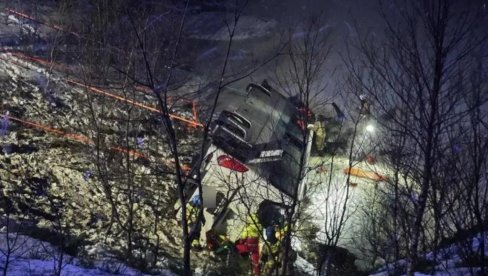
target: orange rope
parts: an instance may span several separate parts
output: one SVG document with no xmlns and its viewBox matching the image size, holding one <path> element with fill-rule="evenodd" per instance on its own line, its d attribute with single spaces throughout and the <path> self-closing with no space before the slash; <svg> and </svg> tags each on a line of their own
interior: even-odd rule
<svg viewBox="0 0 488 276">
<path fill-rule="evenodd" d="M 70 69 L 66 67 L 66 66 L 49 61 L 38 57 L 29 56 L 24 54 L 20 52 L 10 52 L 12 55 L 18 58 L 31 61 L 38 63 L 47 67 L 52 66 L 62 68 L 65 70 L 66 70 Z"/>
<path fill-rule="evenodd" d="M 128 155 L 139 158 L 146 158 L 145 155 L 137 151 L 117 146 L 115 147 L 111 147 L 110 149 L 118 152 L 130 154 Z"/>
<path fill-rule="evenodd" d="M 52 133 L 57 135 L 63 137 L 88 145 L 93 144 L 93 141 L 88 137 L 82 134 L 68 133 L 52 127 L 38 123 L 33 122 L 24 120 L 8 115 L 1 115 L 7 117 L 8 119 L 22 124 L 30 127 L 42 130 L 48 133 Z M 109 149 L 117 152 L 129 154 L 129 155 L 137 158 L 141 158 L 148 159 L 144 154 L 138 151 L 118 146 L 114 146 Z M 183 172 L 187 172 L 191 171 L 191 167 L 186 164 L 182 164 L 180 167 Z M 175 161 L 165 161 L 166 165 L 171 166 L 175 165 Z"/>
<path fill-rule="evenodd" d="M 28 121 L 23 120 L 9 115 L 2 115 L 5 116 L 10 120 L 16 121 L 22 124 L 27 125 L 31 127 L 44 130 L 44 131 L 54 133 L 61 136 L 64 136 L 66 133 L 57 129 L 44 125 Z"/>
<path fill-rule="evenodd" d="M 197 116 L 196 103 L 196 101 L 184 98 L 181 98 L 177 100 L 181 100 L 185 103 L 191 103 L 192 105 L 192 117 L 193 115 L 192 122 L 195 123 L 191 125 L 196 128 L 197 127 L 201 126 L 204 127 L 200 123 Z M 136 88 L 136 90 L 140 91 L 146 94 L 151 94 L 152 96 L 154 92 L 148 87 L 146 86 L 138 85 L 134 88 Z M 168 101 L 170 105 L 173 97 L 168 97 Z"/>
<path fill-rule="evenodd" d="M 70 84 L 80 86 L 85 88 L 90 91 L 105 95 L 116 99 L 120 101 L 126 102 L 135 106 L 157 113 L 161 113 L 161 111 L 154 107 L 147 105 L 131 100 L 125 98 L 102 90 L 98 88 L 91 86 L 86 85 L 76 81 L 67 79 L 66 82 Z M 66 67 L 49 61 L 38 57 L 34 57 L 30 56 L 20 53 L 11 52 L 11 54 L 21 59 L 25 59 L 39 63 L 43 65 L 49 66 L 53 65 L 56 67 L 66 68 Z M 196 115 L 196 111 L 194 108 L 193 112 L 193 116 L 192 120 L 190 120 L 172 113 L 169 114 L 169 117 L 186 123 L 195 128 L 204 126 L 197 120 Z M 139 86 L 135 89 L 142 89 L 143 92 L 148 93 L 148 87 Z"/>
<path fill-rule="evenodd" d="M 196 102 L 194 101 L 192 101 L 192 113 L 194 122 L 199 123 L 198 117 L 197 114 Z"/>
<path fill-rule="evenodd" d="M 54 128 L 41 124 L 29 121 L 24 120 L 8 115 L 1 115 L 6 117 L 10 120 L 15 121 L 22 124 L 33 128 L 40 129 L 48 133 L 51 133 L 88 145 L 93 144 L 93 141 L 88 137 L 82 134 L 70 133 L 65 132 L 58 129 Z M 149 159 L 144 154 L 138 151 L 118 146 L 114 146 L 109 149 L 121 153 L 128 154 L 133 157 L 140 158 Z M 185 172 L 191 171 L 191 167 L 186 164 L 181 164 L 181 170 Z M 175 162 L 173 161 L 165 161 L 166 165 L 170 166 L 174 166 Z"/>
<path fill-rule="evenodd" d="M 2 115 L 7 117 L 10 120 L 15 121 L 22 124 L 33 128 L 40 129 L 48 133 L 51 133 L 88 145 L 93 144 L 93 141 L 88 137 L 82 134 L 70 133 L 65 132 L 58 129 L 54 128 L 41 124 L 29 121 L 24 120 L 8 115 Z M 110 148 L 111 150 L 123 153 L 126 153 L 132 156 L 139 158 L 146 158 L 145 155 L 138 151 L 125 148 L 119 146 L 115 146 Z"/>
<path fill-rule="evenodd" d="M 162 112 L 158 109 L 154 107 L 121 97 L 92 86 L 89 86 L 73 80 L 66 80 L 68 83 L 74 85 L 82 87 L 87 89 L 90 91 L 110 97 L 130 104 L 150 111 L 156 113 L 160 113 Z M 179 120 L 189 124 L 192 126 L 197 127 L 202 127 L 204 126 L 200 123 L 195 122 L 187 119 L 183 117 L 170 113 L 169 116 L 170 118 Z"/>
<path fill-rule="evenodd" d="M 88 137 L 82 134 L 67 133 L 63 135 L 63 136 L 69 139 L 77 141 L 82 143 L 85 144 L 90 145 L 95 143 Z"/>
</svg>

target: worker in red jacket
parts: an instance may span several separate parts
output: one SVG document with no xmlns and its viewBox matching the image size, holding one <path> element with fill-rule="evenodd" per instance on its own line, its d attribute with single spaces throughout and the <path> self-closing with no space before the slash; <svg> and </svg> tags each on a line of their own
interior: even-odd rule
<svg viewBox="0 0 488 276">
<path fill-rule="evenodd" d="M 259 251 L 259 239 L 262 227 L 256 214 L 250 214 L 247 219 L 246 224 L 241 234 L 239 239 L 236 241 L 235 246 L 238 253 L 242 256 L 249 254 L 251 261 L 253 275 L 258 276 L 260 275 L 260 268 L 259 264 L 260 260 Z"/>
</svg>

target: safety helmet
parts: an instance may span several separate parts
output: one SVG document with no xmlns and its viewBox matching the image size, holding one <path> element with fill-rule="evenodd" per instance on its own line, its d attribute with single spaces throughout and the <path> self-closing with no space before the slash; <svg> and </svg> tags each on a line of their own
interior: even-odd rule
<svg viewBox="0 0 488 276">
<path fill-rule="evenodd" d="M 367 97 L 366 98 L 366 94 L 361 94 L 360 93 L 359 98 L 361 101 L 365 101 Z"/>
<path fill-rule="evenodd" d="M 201 206 L 202 202 L 200 195 L 196 194 L 198 195 L 195 195 L 191 198 L 190 203 L 191 205 L 196 207 L 197 206 Z"/>
</svg>

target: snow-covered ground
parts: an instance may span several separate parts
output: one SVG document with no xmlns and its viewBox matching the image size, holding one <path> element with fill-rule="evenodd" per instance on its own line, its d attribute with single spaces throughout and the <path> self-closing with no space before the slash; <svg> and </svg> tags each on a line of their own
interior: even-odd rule
<svg viewBox="0 0 488 276">
<path fill-rule="evenodd" d="M 488 233 L 479 233 L 473 237 L 467 240 L 459 241 L 438 250 L 435 255 L 432 251 L 421 256 L 425 259 L 434 263 L 434 272 L 427 274 L 420 272 L 415 273 L 416 276 L 432 275 L 437 276 L 450 276 L 454 275 L 459 276 L 478 275 L 482 275 L 481 268 L 476 266 L 467 267 L 463 259 L 462 254 L 463 248 L 459 245 L 463 242 L 463 246 L 467 241 L 471 246 L 472 252 L 479 252 L 480 241 L 484 240 L 484 244 L 488 244 Z M 400 267 L 404 266 L 406 262 L 404 260 L 400 260 L 395 263 L 388 266 L 380 268 L 376 273 L 369 275 L 372 276 L 386 276 L 391 275 L 387 272 L 392 269 L 395 265 Z M 488 248 L 485 247 L 484 255 L 488 257 Z"/>
<path fill-rule="evenodd" d="M 41 229 L 52 230 L 54 226 L 53 218 L 62 220 L 62 231 L 68 231 L 71 237 L 84 239 L 90 246 L 77 249 L 83 250 L 83 258 L 67 256 L 62 268 L 62 275 L 131 275 L 139 273 L 114 260 L 116 254 L 120 260 L 128 246 L 126 226 L 130 210 L 134 216 L 133 258 L 150 260 L 157 257 L 157 271 L 151 271 L 161 275 L 170 275 L 166 267 L 179 268 L 181 257 L 180 226 L 169 206 L 173 206 L 176 199 L 173 181 L 168 175 L 169 155 L 157 116 L 150 112 L 93 92 L 88 88 L 78 85 L 73 85 L 73 81 L 85 84 L 79 69 L 69 64 L 50 63 L 45 48 L 38 52 L 32 50 L 43 40 L 56 31 L 10 12 L 3 12 L 0 17 L 1 32 L 6 35 L 0 41 L 4 51 L 0 54 L 0 112 L 2 123 L 0 166 L 0 179 L 9 179 L 1 188 L 2 196 L 11 198 L 16 209 L 36 210 L 31 219 L 34 226 Z M 27 237 L 32 248 L 24 254 L 13 253 L 8 275 L 24 275 L 31 272 L 35 275 L 52 275 L 55 261 L 52 257 L 30 253 L 41 247 L 53 247 Z M 103 90 L 148 106 L 156 106 L 155 99 L 140 91 L 120 89 L 120 84 L 104 85 Z M 177 126 L 182 157 L 184 161 L 192 153 L 193 133 L 182 124 Z M 206 253 L 193 255 L 194 266 L 203 275 L 222 260 Z M 145 155 L 144 160 L 116 151 L 116 147 L 129 147 Z M 244 18 L 244 22 L 252 23 L 242 34 L 246 36 L 255 35 L 256 26 L 252 21 L 258 19 Z M 86 262 L 85 258 L 98 260 L 91 263 L 92 268 L 84 268 L 80 265 Z M 177 106 L 173 110 L 183 116 L 193 115 Z M 129 189 L 133 191 L 133 200 L 130 206 L 125 192 Z M 186 83 L 180 90 L 195 90 Z M 152 249 L 159 248 L 159 256 L 154 256 Z M 246 53 L 239 51 L 238 58 L 245 57 Z M 99 255 L 109 254 L 111 260 Z M 20 35 L 30 38 L 23 40 Z M 182 95 L 177 91 L 172 93 Z"/>
<path fill-rule="evenodd" d="M 368 231 L 378 231 L 370 227 L 374 217 L 370 216 L 385 207 L 380 204 L 386 199 L 388 203 L 392 192 L 387 181 L 376 181 L 363 177 L 352 176 L 348 177 L 345 170 L 351 166 L 364 172 L 371 172 L 370 176 L 380 176 L 391 179 L 393 172 L 390 166 L 379 161 L 372 163 L 365 160 L 356 160 L 353 155 L 354 160 L 350 162 L 346 156 L 312 156 L 309 163 L 310 170 L 307 175 L 308 184 L 307 193 L 309 202 L 306 206 L 305 216 L 302 220 L 313 222 L 318 228 L 316 241 L 325 244 L 329 243 L 338 235 L 337 246 L 344 248 L 355 255 L 356 259 L 355 265 L 363 271 L 369 271 L 380 266 L 371 276 L 398 275 L 398 271 L 405 271 L 407 260 L 400 260 L 381 267 L 386 261 L 373 254 L 368 239 Z M 465 240 L 458 241 L 432 252 L 428 252 L 419 256 L 420 260 L 426 261 L 433 270 L 428 273 L 419 271 L 415 275 L 482 275 L 480 265 L 467 264 L 473 260 L 476 261 L 479 253 L 480 240 L 488 244 L 488 233 L 479 233 Z M 365 145 L 358 141 L 363 146 L 352 149 L 361 151 L 362 147 L 374 141 L 376 133 L 365 134 L 360 133 L 359 138 L 365 138 Z M 415 201 L 415 191 L 411 191 L 410 201 Z M 488 250 L 485 246 L 484 257 L 488 256 Z M 400 185 L 404 185 L 404 181 L 412 181 L 414 180 L 400 180 Z M 468 254 L 474 254 L 474 258 Z M 349 180 L 350 186 L 346 185 Z M 377 212 L 381 216 L 382 212 Z M 397 271 L 393 272 L 394 267 Z"/>
<path fill-rule="evenodd" d="M 11 252 L 7 269 L 7 275 L 21 276 L 28 275 L 54 275 L 57 270 L 59 257 L 59 250 L 47 242 L 43 242 L 21 234 L 11 233 L 9 234 Z M 61 275 L 71 276 L 92 275 L 102 276 L 119 275 L 147 275 L 140 272 L 113 258 L 106 257 L 95 260 L 89 263 L 85 260 L 81 260 L 65 253 L 61 266 Z M 5 267 L 6 255 L 8 251 L 7 241 L 6 243 L 7 235 L 4 227 L 0 233 L 0 262 L 2 269 Z M 176 275 L 168 270 L 161 270 L 159 275 L 165 275 L 169 276 Z"/>
<path fill-rule="evenodd" d="M 49 196 L 66 198 L 63 207 L 63 220 L 68 222 L 73 235 L 82 236 L 95 245 L 87 252 L 94 257 L 109 248 L 120 252 L 127 247 L 123 227 L 113 226 L 113 211 L 107 203 L 107 190 L 101 185 L 104 171 L 96 171 L 100 165 L 110 171 L 116 169 L 120 173 L 107 181 L 119 207 L 119 219 L 126 219 L 128 212 L 126 197 L 120 191 L 126 188 L 123 177 L 143 179 L 135 188 L 137 227 L 150 245 L 157 240 L 165 253 L 159 266 L 166 266 L 180 256 L 179 224 L 166 207 L 174 203 L 174 187 L 170 178 L 156 178 L 157 174 L 166 169 L 168 154 L 161 140 L 162 135 L 155 126 L 146 123 L 158 120 L 145 112 L 103 97 L 90 97 L 86 89 L 69 85 L 65 74 L 6 52 L 0 55 L 0 115 L 9 115 L 71 133 L 80 133 L 92 140 L 101 139 L 104 149 L 98 152 L 92 144 L 83 144 L 64 135 L 52 135 L 52 131 L 29 127 L 14 120 L 7 120 L 8 127 L 1 137 L 0 176 L 10 181 L 2 187 L 2 194 L 39 207 L 40 212 L 49 213 Z M 348 249 L 361 259 L 363 253 L 357 236 L 366 220 L 359 210 L 370 207 L 368 199 L 382 183 L 351 176 L 350 182 L 354 185 L 345 186 L 347 176 L 343 170 L 349 166 L 347 158 L 327 156 L 323 158 L 313 157 L 310 166 L 308 194 L 311 202 L 306 211 L 309 221 L 319 226 L 317 241 L 323 243 L 338 229 L 341 216 L 345 219 L 338 245 Z M 4 11 L 0 15 L 0 46 L 3 51 L 29 50 L 34 53 L 47 51 L 43 36 L 53 31 L 47 27 Z M 52 253 L 56 251 L 53 245 L 20 235 L 30 249 L 15 251 L 8 275 L 51 275 L 54 268 Z M 235 39 L 240 44 L 231 56 L 232 61 L 242 61 L 254 56 L 254 51 L 242 40 L 253 39 L 267 39 L 274 35 L 280 23 L 273 18 L 242 16 Z M 111 259 L 95 261 L 90 269 L 82 267 L 83 260 L 67 255 L 61 275 L 135 275 L 139 272 Z M 192 28 L 190 39 L 224 43 L 228 38 L 228 28 L 215 17 L 223 15 L 210 12 L 191 17 L 188 22 Z M 446 249 L 449 256 L 436 266 L 438 276 L 450 272 L 456 275 L 471 275 L 474 271 L 460 265 L 455 245 Z M 145 161 L 134 159 L 133 174 L 125 175 L 124 159 L 109 149 L 122 143 L 127 144 L 150 157 Z M 196 55 L 196 59 L 207 71 L 211 61 L 222 52 L 222 45 L 209 43 L 210 47 Z M 388 176 L 388 168 L 380 164 L 372 165 L 362 161 L 353 166 Z M 156 104 L 151 96 L 131 92 L 131 99 L 149 105 Z M 36 184 L 32 187 L 25 187 L 25 180 L 49 178 L 57 180 L 46 186 Z M 143 124 L 132 125 L 134 131 L 127 134 L 125 122 L 119 118 L 127 118 L 128 110 L 132 112 L 130 118 Z M 316 268 L 300 257 L 296 264 L 311 275 Z M 53 227 L 47 218 L 36 219 L 36 227 L 48 228 Z M 196 256 L 197 266 L 204 267 L 208 264 L 209 256 Z M 181 139 L 185 154 L 190 155 L 192 141 Z M 119 95 L 127 92 L 108 86 L 107 90 Z M 388 275 L 385 268 L 378 271 L 375 276 Z M 199 86 L 202 80 L 194 76 L 194 86 Z M 155 214 L 161 214 L 159 225 L 155 225 Z M 94 115 L 91 107 L 105 111 Z M 168 270 L 160 270 L 161 275 L 172 275 Z M 97 121 L 100 132 L 96 133 L 93 126 Z M 49 248 L 45 253 L 38 252 L 38 248 Z M 179 114 L 190 116 L 188 111 Z M 143 139 L 138 133 L 145 133 Z M 427 253 L 426 259 L 433 258 Z M 154 207 L 153 202 L 160 204 Z"/>
<path fill-rule="evenodd" d="M 334 239 L 339 236 L 337 246 L 347 249 L 352 253 L 360 260 L 366 260 L 369 256 L 362 249 L 365 245 L 360 244 L 359 233 L 363 232 L 363 227 L 368 223 L 367 219 L 362 212 L 366 209 L 374 207 L 369 205 L 371 196 L 384 183 L 364 178 L 353 176 L 349 176 L 349 181 L 350 185 L 346 185 L 348 182 L 348 175 L 344 172 L 350 166 L 348 157 L 342 156 L 328 156 L 322 157 L 312 156 L 309 165 L 311 169 L 307 176 L 308 183 L 307 190 L 307 194 L 309 202 L 305 211 L 306 220 L 315 224 L 318 228 L 316 240 L 321 243 L 328 244 Z M 353 168 L 376 173 L 384 176 L 388 176 L 388 167 L 381 164 L 369 164 L 365 161 L 352 161 Z"/>
<path fill-rule="evenodd" d="M 89 90 L 71 85 L 68 80 L 77 78 L 59 71 L 60 67 L 40 63 L 29 59 L 33 54 L 31 41 L 18 40 L 19 24 L 26 36 L 47 34 L 40 32 L 34 33 L 30 31 L 34 23 L 4 12 L 0 17 L 1 30 L 9 40 L 1 40 L 4 52 L 0 54 L 0 118 L 2 125 L 0 140 L 0 173 L 2 198 L 8 198 L 17 212 L 29 217 L 29 226 L 22 225 L 21 230 L 26 231 L 33 227 L 50 231 L 55 228 L 56 221 L 60 220 L 62 232 L 69 233 L 70 238 L 85 240 L 90 246 L 78 249 L 84 252 L 83 260 L 67 256 L 62 268 L 62 275 L 135 275 L 140 273 L 116 261 L 114 256 L 120 259 L 127 246 L 125 224 L 128 218 L 128 203 L 125 191 L 129 179 L 135 183 L 133 188 L 135 200 L 132 205 L 134 217 L 134 226 L 138 234 L 132 254 L 137 258 L 155 258 L 151 250 L 140 250 L 139 245 L 151 249 L 155 244 L 164 256 L 156 256 L 160 275 L 170 274 L 164 267 L 178 267 L 180 255 L 179 224 L 166 208 L 174 203 L 174 187 L 170 178 L 161 174 L 171 166 L 161 132 L 150 124 L 157 123 L 157 117 L 145 109 L 133 109 L 130 116 L 134 122 L 128 131 L 122 118 L 127 118 L 132 106 L 95 94 L 89 96 Z M 53 259 L 45 255 L 36 255 L 35 250 L 49 246 L 22 236 L 33 249 L 21 254 L 15 252 L 9 275 L 52 275 Z M 149 105 L 155 105 L 155 99 L 137 91 L 131 99 Z M 128 147 L 145 155 L 144 160 L 131 155 L 127 156 L 121 148 Z M 190 138 L 181 140 L 183 159 L 187 154 L 192 142 Z M 86 262 L 85 258 L 102 260 L 93 262 L 93 268 L 82 268 L 80 263 Z M 104 89 L 118 96 L 128 92 L 109 87 Z M 131 164 L 130 174 L 124 161 L 124 156 L 130 158 Z M 100 257 L 101 248 L 112 257 L 105 259 Z M 114 210 L 108 203 L 108 195 L 112 196 Z M 178 131 L 188 131 L 184 125 L 178 125 Z M 19 55 L 17 50 L 26 50 L 26 55 Z M 97 132 L 93 126 L 94 120 L 98 122 Z M 16 220 L 17 215 L 13 214 L 11 219 Z M 15 47 L 15 53 L 8 52 Z"/>
</svg>

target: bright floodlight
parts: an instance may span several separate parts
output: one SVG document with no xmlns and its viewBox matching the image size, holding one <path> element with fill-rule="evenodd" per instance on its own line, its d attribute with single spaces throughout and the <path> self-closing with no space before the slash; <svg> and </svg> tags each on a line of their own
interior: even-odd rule
<svg viewBox="0 0 488 276">
<path fill-rule="evenodd" d="M 368 124 L 366 127 L 366 131 L 372 133 L 370 132 L 374 132 L 375 129 L 373 125 L 372 124 Z"/>
</svg>

